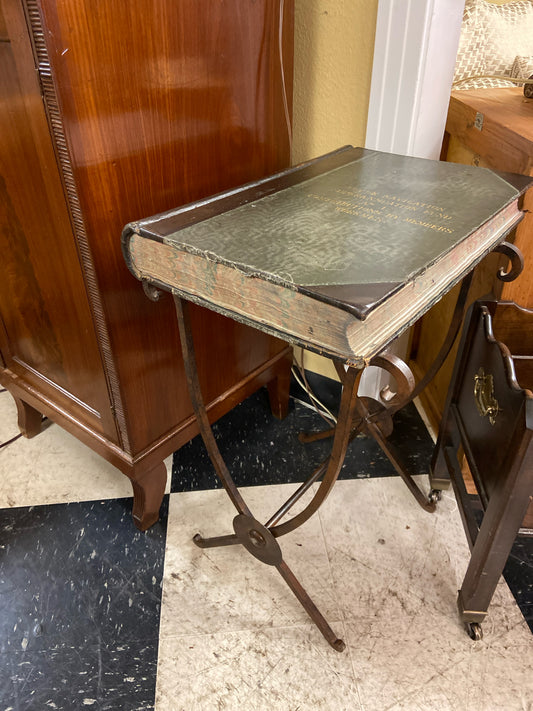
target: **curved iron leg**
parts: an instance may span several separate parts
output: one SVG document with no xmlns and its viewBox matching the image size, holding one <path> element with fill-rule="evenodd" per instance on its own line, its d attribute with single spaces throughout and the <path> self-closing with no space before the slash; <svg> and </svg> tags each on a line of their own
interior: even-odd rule
<svg viewBox="0 0 533 711">
<path fill-rule="evenodd" d="M 342 393 L 337 425 L 331 454 L 329 458 L 326 473 L 315 495 L 309 504 L 298 514 L 284 523 L 276 525 L 270 528 L 272 534 L 276 537 L 282 536 L 297 528 L 310 518 L 312 514 L 316 512 L 330 492 L 339 475 L 350 439 L 352 424 L 356 408 L 357 398 L 357 392 L 362 371 L 358 371 L 354 368 L 349 368 L 346 374 Z"/>
<path fill-rule="evenodd" d="M 456 339 L 462 323 L 468 294 L 473 276 L 472 272 L 463 279 L 450 324 L 440 350 L 423 377 L 415 386 L 408 395 L 402 396 L 392 402 L 387 411 L 391 416 L 415 399 L 424 389 L 440 369 L 451 349 Z M 359 402 L 356 408 L 360 416 L 364 421 L 363 429 L 374 438 L 402 478 L 417 501 L 426 511 L 434 512 L 436 496 L 431 496 L 429 500 L 415 483 L 402 461 L 398 452 L 383 435 L 378 425 L 374 423 L 366 408 Z M 344 384 L 346 377 L 346 373 L 341 363 L 334 363 L 340 380 Z M 449 482 L 442 480 L 438 482 L 431 480 L 431 487 L 446 488 Z M 361 418 L 354 426 L 361 427 Z"/>
<path fill-rule="evenodd" d="M 241 544 L 253 555 L 264 563 L 274 565 L 329 644 L 337 651 L 344 651 L 345 643 L 337 637 L 310 597 L 284 561 L 275 536 L 294 529 L 309 518 L 322 502 L 333 486 L 343 461 L 350 434 L 359 374 L 354 371 L 347 380 L 351 386 L 345 390 L 341 403 L 341 413 L 346 412 L 346 420 L 335 435 L 332 455 L 328 463 L 326 476 L 310 505 L 299 515 L 288 521 L 284 532 L 282 527 L 267 528 L 255 520 L 239 492 L 221 456 L 209 423 L 199 384 L 191 330 L 188 303 L 174 296 L 178 321 L 187 381 L 193 407 L 205 445 L 216 471 L 239 514 L 234 520 L 234 534 L 203 539 L 198 533 L 193 539 L 196 545 L 203 548 Z M 291 497 L 283 510 L 288 510 L 310 485 L 310 479 L 297 497 Z M 321 465 L 310 478 L 316 477 L 326 466 Z"/>
<path fill-rule="evenodd" d="M 216 472 L 236 509 L 242 514 L 252 515 L 239 492 L 232 479 L 221 455 L 210 425 L 201 392 L 198 375 L 190 321 L 189 303 L 174 295 L 174 300 L 176 309 L 186 377 L 190 396 L 199 427 L 201 435 Z"/>
<path fill-rule="evenodd" d="M 420 506 L 426 511 L 431 513 L 435 511 L 436 507 L 435 501 L 429 499 L 413 480 L 411 475 L 403 462 L 400 454 L 397 450 L 382 434 L 378 426 L 371 422 L 367 422 L 367 430 L 373 437 L 394 467 Z"/>
<path fill-rule="evenodd" d="M 343 640 L 337 637 L 325 619 L 285 562 L 282 560 L 276 567 L 278 571 L 304 608 L 327 641 L 336 651 L 341 652 L 345 649 L 345 644 Z"/>
<path fill-rule="evenodd" d="M 406 406 L 420 394 L 439 371 L 448 355 L 456 339 L 463 321 L 466 302 L 473 276 L 473 271 L 463 278 L 463 279 L 450 324 L 445 338 L 439 352 L 423 377 L 416 385 L 410 395 L 392 408 L 391 414 Z"/>
</svg>

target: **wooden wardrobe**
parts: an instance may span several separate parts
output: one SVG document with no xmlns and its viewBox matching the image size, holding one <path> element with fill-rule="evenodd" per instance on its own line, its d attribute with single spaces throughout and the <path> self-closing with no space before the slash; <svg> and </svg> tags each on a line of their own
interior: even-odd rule
<svg viewBox="0 0 533 711">
<path fill-rule="evenodd" d="M 16 400 L 21 430 L 29 437 L 39 433 L 42 414 L 59 424 L 102 455 L 133 481 L 135 523 L 144 530 L 156 520 L 167 476 L 163 460 L 197 433 L 184 377 L 172 299 L 167 295 L 157 302 L 150 301 L 124 264 L 120 246 L 122 225 L 286 168 L 289 164 L 293 26 L 292 0 L 178 0 L 0 0 L 0 247 L 0 380 Z M 263 384 L 268 384 L 275 413 L 282 415 L 288 398 L 290 352 L 285 343 L 196 307 L 194 325 L 202 384 L 211 419 L 216 419 Z"/>
</svg>

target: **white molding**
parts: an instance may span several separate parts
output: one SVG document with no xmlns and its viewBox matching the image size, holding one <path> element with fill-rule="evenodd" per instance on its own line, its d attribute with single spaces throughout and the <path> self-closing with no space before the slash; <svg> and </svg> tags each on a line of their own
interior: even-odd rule
<svg viewBox="0 0 533 711">
<path fill-rule="evenodd" d="M 439 159 L 460 34 L 464 0 L 379 0 L 370 97 L 365 144 L 367 148 L 426 158 Z M 359 394 L 377 398 L 385 385 L 394 386 L 388 373 L 378 368 L 367 368 L 361 380 Z M 406 357 L 409 336 L 405 334 L 391 349 L 400 357 Z"/>
<path fill-rule="evenodd" d="M 460 32 L 464 0 L 379 0 L 376 30 L 374 56 L 366 139 L 366 147 L 407 155 L 438 159 L 443 134 Z"/>
</svg>

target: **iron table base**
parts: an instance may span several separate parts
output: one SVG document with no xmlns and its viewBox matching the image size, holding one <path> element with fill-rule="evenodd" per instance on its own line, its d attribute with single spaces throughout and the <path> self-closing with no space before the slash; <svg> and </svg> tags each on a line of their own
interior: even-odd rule
<svg viewBox="0 0 533 711">
<path fill-rule="evenodd" d="M 237 512 L 233 522 L 234 533 L 208 538 L 196 534 L 192 541 L 201 548 L 208 548 L 240 544 L 257 559 L 276 568 L 329 644 L 338 652 L 345 650 L 345 643 L 339 639 L 284 560 L 282 551 L 277 539 L 301 526 L 316 512 L 329 494 L 339 475 L 350 441 L 361 431 L 374 438 L 421 507 L 428 512 L 433 512 L 440 495 L 440 489 L 449 486 L 449 479 L 430 479 L 432 488 L 428 497 L 417 485 L 403 462 L 401 455 L 387 439 L 392 429 L 392 415 L 413 400 L 425 387 L 438 371 L 449 353 L 456 338 L 463 319 L 467 297 L 472 277 L 470 272 L 463 280 L 450 325 L 439 353 L 423 378 L 416 386 L 410 369 L 399 357 L 387 352 L 377 355 L 369 363 L 390 372 L 396 382 L 396 393 L 382 393 L 383 402 L 357 395 L 362 370 L 345 366 L 341 359 L 332 359 L 343 387 L 336 427 L 325 432 L 301 437 L 303 441 L 329 436 L 333 437 L 331 454 L 271 517 L 264 525 L 255 518 L 237 488 L 218 449 L 208 418 L 200 387 L 190 321 L 189 302 L 174 295 L 186 376 L 190 396 L 201 434 L 214 468 Z M 511 262 L 511 269 L 498 275 L 502 280 L 511 280 L 520 273 L 523 263 L 517 250 L 506 243 L 494 249 L 505 254 Z M 296 503 L 320 479 L 320 483 L 310 502 L 302 511 L 282 522 Z"/>
</svg>

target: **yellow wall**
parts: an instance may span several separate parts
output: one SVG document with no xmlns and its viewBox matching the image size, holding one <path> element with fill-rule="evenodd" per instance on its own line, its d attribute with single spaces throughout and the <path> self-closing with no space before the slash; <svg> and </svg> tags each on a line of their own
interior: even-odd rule
<svg viewBox="0 0 533 711">
<path fill-rule="evenodd" d="M 378 0 L 295 0 L 295 44 L 292 164 L 310 159 L 346 144 L 364 146 L 369 101 Z M 332 362 L 298 348 L 296 354 L 300 361 L 304 356 L 306 368 L 333 378 L 337 377 Z"/>
<path fill-rule="evenodd" d="M 345 144 L 364 145 L 371 78 L 374 40 L 378 0 L 295 0 L 295 49 L 293 123 L 293 164 L 319 155 Z"/>
</svg>

